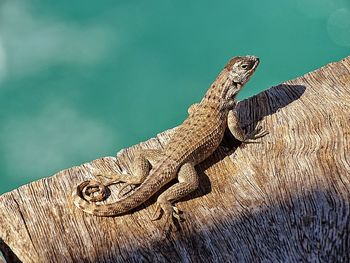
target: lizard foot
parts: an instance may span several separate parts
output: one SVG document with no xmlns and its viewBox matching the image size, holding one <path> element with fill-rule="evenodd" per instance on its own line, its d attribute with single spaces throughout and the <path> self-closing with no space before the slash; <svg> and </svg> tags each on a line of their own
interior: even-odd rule
<svg viewBox="0 0 350 263">
<path fill-rule="evenodd" d="M 179 228 L 179 222 L 185 221 L 181 215 L 183 213 L 175 206 L 171 205 L 170 201 L 169 203 L 157 203 L 155 212 L 151 218 L 152 222 L 153 221 L 157 220 L 164 216 L 164 224 L 162 228 L 162 232 L 167 234 L 168 233 L 173 229 L 178 230 Z"/>
<path fill-rule="evenodd" d="M 125 175 L 111 172 L 103 173 L 101 173 L 96 171 L 92 173 L 94 174 L 93 175 L 96 179 L 98 181 L 107 186 L 114 184 L 121 183 L 125 181 Z"/>
<path fill-rule="evenodd" d="M 247 139 L 242 142 L 246 144 L 251 143 L 259 143 L 261 142 L 257 141 L 256 140 L 265 136 L 270 133 L 264 129 L 263 130 L 261 126 L 257 126 L 259 127 L 253 131 L 246 136 Z"/>
<path fill-rule="evenodd" d="M 93 173 L 93 174 L 97 181 L 101 182 L 102 185 L 109 186 L 115 184 L 124 183 L 121 187 L 117 195 L 119 199 L 126 195 L 131 191 L 135 189 L 137 186 L 141 184 L 144 179 L 145 176 L 133 176 L 126 174 L 121 174 L 113 172 L 109 172 L 105 173 L 102 174 L 97 171 Z M 127 191 L 123 191 L 126 190 L 124 189 L 129 187 L 130 185 L 130 187 Z M 107 178 L 108 180 L 105 179 Z"/>
<path fill-rule="evenodd" d="M 134 190 L 137 186 L 137 184 L 129 183 L 125 183 L 119 190 L 118 195 L 119 200 L 121 198 L 130 192 Z M 124 192 L 124 189 L 130 186 L 130 189 L 128 191 Z"/>
</svg>

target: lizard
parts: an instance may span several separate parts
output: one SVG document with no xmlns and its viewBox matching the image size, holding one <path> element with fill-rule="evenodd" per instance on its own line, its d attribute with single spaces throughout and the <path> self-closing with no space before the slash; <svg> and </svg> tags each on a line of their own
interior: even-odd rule
<svg viewBox="0 0 350 263">
<path fill-rule="evenodd" d="M 246 135 L 241 127 L 235 108 L 237 104 L 236 96 L 254 73 L 259 63 L 259 58 L 255 56 L 238 56 L 232 58 L 225 66 L 199 103 L 193 104 L 188 110 L 188 116 L 181 125 L 177 127 L 163 150 L 140 150 L 135 156 L 132 163 L 132 175 L 115 173 L 96 174 L 95 177 L 103 176 L 113 179 L 105 184 L 99 180 L 91 180 L 85 181 L 78 185 L 72 194 L 73 203 L 84 212 L 97 216 L 115 216 L 125 214 L 144 203 L 170 182 L 177 179 L 176 183 L 171 186 L 157 197 L 156 208 L 151 220 L 156 220 L 164 216 L 164 231 L 169 230 L 174 223 L 175 219 L 181 221 L 180 212 L 174 204 L 177 201 L 197 189 L 200 182 L 195 167 L 209 157 L 219 146 L 227 128 L 235 138 L 244 143 L 253 142 L 267 134 L 261 127 Z M 96 202 L 105 200 L 107 196 L 107 186 L 116 183 L 125 183 L 125 186 L 138 186 L 132 191 L 127 193 L 114 203 L 98 204 Z"/>
</svg>

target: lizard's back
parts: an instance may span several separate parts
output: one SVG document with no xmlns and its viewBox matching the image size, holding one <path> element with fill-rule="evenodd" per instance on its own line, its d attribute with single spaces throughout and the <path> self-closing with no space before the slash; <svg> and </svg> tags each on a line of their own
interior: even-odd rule
<svg viewBox="0 0 350 263">
<path fill-rule="evenodd" d="M 211 108 L 207 105 L 199 105 L 194 114 L 192 114 L 176 129 L 164 151 L 165 156 L 166 156 L 180 165 L 185 162 L 190 162 L 194 164 L 198 164 L 210 156 L 220 143 L 224 134 L 226 126 L 226 120 L 224 114 L 214 108 Z"/>
</svg>

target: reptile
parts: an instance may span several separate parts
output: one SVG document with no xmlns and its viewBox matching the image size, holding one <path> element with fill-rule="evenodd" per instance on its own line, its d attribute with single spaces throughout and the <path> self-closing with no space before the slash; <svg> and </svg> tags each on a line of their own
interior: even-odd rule
<svg viewBox="0 0 350 263">
<path fill-rule="evenodd" d="M 164 217 L 164 231 L 169 230 L 176 220 L 181 220 L 180 212 L 173 203 L 197 189 L 200 182 L 195 166 L 207 159 L 219 146 L 227 128 L 236 139 L 244 143 L 252 142 L 268 134 L 260 127 L 247 135 L 241 127 L 235 109 L 237 102 L 236 96 L 254 73 L 259 63 L 259 59 L 255 56 L 239 56 L 231 58 L 216 79 L 209 88 L 204 97 L 200 102 L 192 105 L 188 110 L 188 116 L 181 125 L 176 128 L 163 150 L 155 149 L 139 150 L 132 161 L 132 175 L 115 173 L 95 174 L 96 180 L 85 181 L 78 185 L 72 194 L 73 203 L 84 212 L 97 216 L 115 216 L 125 214 L 144 203 L 170 182 L 176 179 L 178 180 L 157 197 L 156 208 L 151 220 L 156 220 Z M 120 199 L 113 203 L 102 204 L 97 202 L 107 199 L 108 186 L 117 183 L 125 183 L 123 189 L 128 186 L 135 186 L 134 190 L 123 195 Z M 100 176 L 108 177 L 110 181 L 103 183 Z"/>
</svg>

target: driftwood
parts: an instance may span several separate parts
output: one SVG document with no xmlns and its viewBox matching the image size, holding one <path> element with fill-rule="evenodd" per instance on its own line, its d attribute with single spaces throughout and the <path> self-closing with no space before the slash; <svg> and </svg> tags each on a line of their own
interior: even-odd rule
<svg viewBox="0 0 350 263">
<path fill-rule="evenodd" d="M 165 238 L 158 232 L 163 221 L 150 221 L 149 217 L 154 210 L 156 197 L 129 214 L 112 218 L 99 218 L 84 213 L 72 206 L 70 200 L 71 190 L 79 183 L 91 177 L 92 169 L 127 171 L 136 148 L 162 148 L 174 130 L 169 130 L 148 141 L 119 152 L 116 158 L 106 157 L 62 171 L 52 176 L 21 187 L 0 197 L 0 248 L 8 262 L 205 262 L 350 262 L 350 155 L 350 57 L 339 62 L 330 64 L 320 69 L 272 88 L 239 103 L 238 112 L 242 125 L 252 124 L 246 129 L 251 130 L 258 124 L 270 132 L 257 144 L 241 145 L 227 136 L 225 142 L 229 152 L 220 149 L 198 168 L 201 180 L 200 189 L 178 204 L 179 209 L 185 211 L 185 221 L 181 223 L 181 229 Z M 112 186 L 110 201 L 116 200 L 117 186 Z"/>
</svg>

